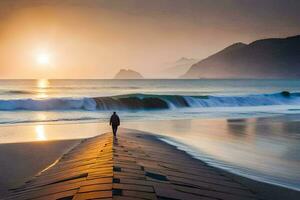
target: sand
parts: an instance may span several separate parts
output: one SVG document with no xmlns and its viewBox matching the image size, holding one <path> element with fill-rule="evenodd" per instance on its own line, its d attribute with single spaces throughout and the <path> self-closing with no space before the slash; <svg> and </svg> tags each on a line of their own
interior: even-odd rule
<svg viewBox="0 0 300 200">
<path fill-rule="evenodd" d="M 223 173 L 228 177 L 232 177 L 233 179 L 249 188 L 256 193 L 261 197 L 266 200 L 299 200 L 300 196 L 300 192 L 290 189 L 270 184 L 256 181 L 251 179 L 240 176 L 230 173 L 224 171 Z"/>
<path fill-rule="evenodd" d="M 178 149 L 161 141 L 154 135 L 147 134 L 136 130 L 129 130 L 121 129 L 119 133 L 119 139 L 114 141 L 111 133 L 104 134 L 100 136 L 86 140 L 64 155 L 64 159 L 61 160 L 49 170 L 45 171 L 35 178 L 10 194 L 10 199 L 27 199 L 39 197 L 41 199 L 64 198 L 68 199 L 107 198 L 120 199 L 146 197 L 149 199 L 216 199 L 257 199 L 288 199 L 290 200 L 299 199 L 299 192 L 294 191 L 240 177 L 227 172 L 207 165 L 203 162 L 193 158 L 185 152 Z"/>
<path fill-rule="evenodd" d="M 14 188 L 22 184 L 27 180 L 31 179 L 35 175 L 50 165 L 54 162 L 71 148 L 80 142 L 80 140 L 62 140 L 60 141 L 47 141 L 37 142 L 15 143 L 0 144 L 0 197 L 5 195 L 9 191 L 6 191 L 10 188 Z"/>
</svg>

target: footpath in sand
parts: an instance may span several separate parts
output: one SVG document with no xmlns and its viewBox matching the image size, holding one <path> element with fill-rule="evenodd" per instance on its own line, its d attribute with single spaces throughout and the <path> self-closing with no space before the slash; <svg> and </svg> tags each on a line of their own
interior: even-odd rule
<svg viewBox="0 0 300 200">
<path fill-rule="evenodd" d="M 155 136 L 145 134 L 132 130 L 126 130 L 122 129 L 119 134 L 118 140 L 114 140 L 111 133 L 104 134 L 96 137 L 84 140 L 78 145 L 62 157 L 59 162 L 49 169 L 39 174 L 19 188 L 12 190 L 9 195 L 4 199 L 47 199 L 51 200 L 55 199 L 64 200 L 105 199 L 115 199 L 122 200 L 133 199 L 164 199 L 171 200 L 175 199 L 198 200 L 249 200 L 258 199 L 255 194 L 247 188 L 224 175 L 219 171 L 209 166 L 198 160 L 192 158 L 184 152 L 159 140 Z"/>
</svg>

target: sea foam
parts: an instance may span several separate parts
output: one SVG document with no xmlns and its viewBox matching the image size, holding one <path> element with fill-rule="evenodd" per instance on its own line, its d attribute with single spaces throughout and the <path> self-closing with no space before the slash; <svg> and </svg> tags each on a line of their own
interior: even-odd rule
<svg viewBox="0 0 300 200">
<path fill-rule="evenodd" d="M 282 93 L 264 94 L 258 94 L 239 96 L 193 96 L 171 95 L 159 95 L 139 94 L 119 95 L 121 96 L 101 97 L 71 98 L 60 98 L 38 99 L 16 99 L 10 100 L 0 99 L 0 110 L 4 111 L 21 110 L 43 111 L 44 110 L 85 110 L 89 111 L 100 110 L 144 110 L 167 109 L 175 109 L 193 107 L 197 108 L 206 107 L 224 107 L 255 106 L 278 105 L 300 105 L 300 93 L 292 93 L 280 92 Z"/>
</svg>

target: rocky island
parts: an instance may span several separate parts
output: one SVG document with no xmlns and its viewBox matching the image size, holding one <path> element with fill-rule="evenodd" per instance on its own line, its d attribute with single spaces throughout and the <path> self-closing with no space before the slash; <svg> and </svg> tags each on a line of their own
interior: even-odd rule
<svg viewBox="0 0 300 200">
<path fill-rule="evenodd" d="M 133 70 L 127 69 L 128 70 L 124 69 L 122 69 L 115 75 L 114 79 L 143 79 L 144 77 L 139 73 Z"/>
</svg>

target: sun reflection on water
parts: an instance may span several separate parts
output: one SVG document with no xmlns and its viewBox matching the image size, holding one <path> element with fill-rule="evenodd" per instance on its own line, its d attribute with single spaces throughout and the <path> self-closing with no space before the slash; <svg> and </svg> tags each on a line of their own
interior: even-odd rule
<svg viewBox="0 0 300 200">
<path fill-rule="evenodd" d="M 47 138 L 45 134 L 45 130 L 43 125 L 36 125 L 35 129 L 36 135 L 36 140 L 40 141 L 44 141 L 48 139 Z"/>
<path fill-rule="evenodd" d="M 43 121 L 47 120 L 47 115 L 44 113 L 39 112 L 38 114 L 37 112 L 37 118 L 39 121 Z"/>
<path fill-rule="evenodd" d="M 38 79 L 36 84 L 38 89 L 37 90 L 37 98 L 46 98 L 50 96 L 47 93 L 47 91 L 48 87 L 49 89 L 50 83 L 48 79 Z"/>
</svg>

